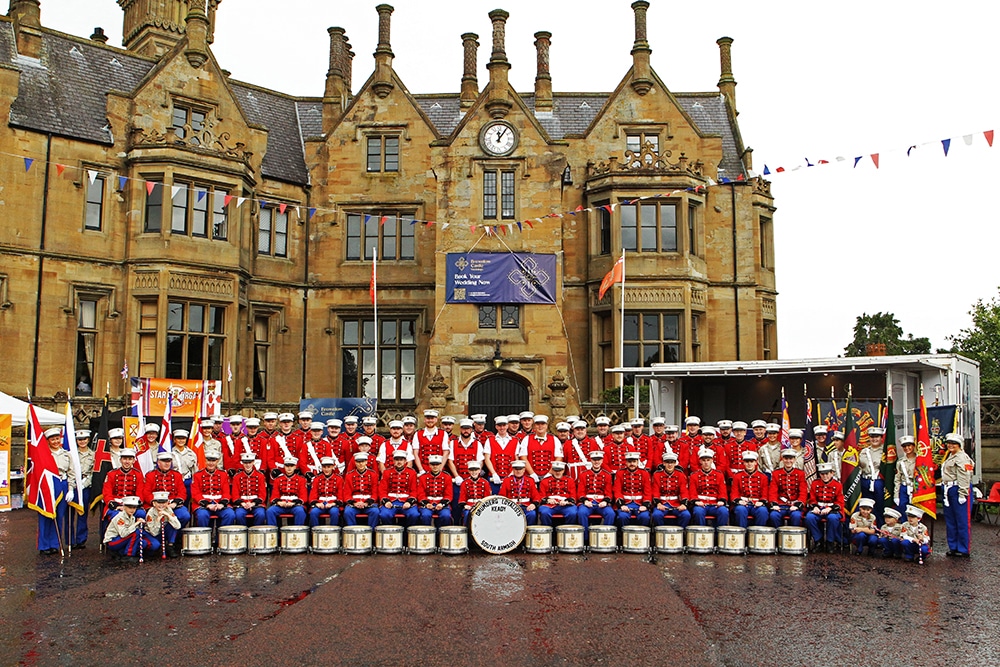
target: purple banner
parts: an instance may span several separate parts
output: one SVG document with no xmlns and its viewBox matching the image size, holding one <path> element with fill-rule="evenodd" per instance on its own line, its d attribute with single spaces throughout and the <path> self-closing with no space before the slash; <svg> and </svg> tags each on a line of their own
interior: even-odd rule
<svg viewBox="0 0 1000 667">
<path fill-rule="evenodd" d="M 446 299 L 448 303 L 524 303 L 547 304 L 555 303 L 556 258 L 553 254 L 507 253 L 451 253 L 447 254 L 446 283 Z"/>
</svg>

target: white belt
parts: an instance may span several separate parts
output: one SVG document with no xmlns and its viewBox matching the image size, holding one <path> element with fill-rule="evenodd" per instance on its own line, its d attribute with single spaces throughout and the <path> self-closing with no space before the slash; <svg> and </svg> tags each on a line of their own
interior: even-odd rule
<svg viewBox="0 0 1000 667">
<path fill-rule="evenodd" d="M 282 501 L 289 502 L 293 502 L 299 500 L 301 500 L 296 496 L 283 495 L 278 498 Z"/>
<path fill-rule="evenodd" d="M 702 501 L 716 501 L 719 499 L 715 496 L 701 495 L 698 495 L 698 499 Z"/>
<path fill-rule="evenodd" d="M 834 503 L 828 502 L 819 502 L 816 504 L 820 507 L 832 507 Z"/>
<path fill-rule="evenodd" d="M 222 495 L 203 495 L 203 498 L 207 500 L 218 500 L 222 499 Z"/>
<path fill-rule="evenodd" d="M 319 497 L 319 501 L 325 503 L 332 502 L 337 500 L 337 496 L 321 496 L 323 497 Z"/>
<path fill-rule="evenodd" d="M 405 499 L 411 497 L 407 494 L 403 493 L 389 493 L 388 496 L 390 498 L 401 499 Z"/>
<path fill-rule="evenodd" d="M 241 499 L 243 501 L 252 501 L 257 500 L 260 498 L 259 497 L 255 495 L 250 495 L 252 496 L 242 496 Z"/>
<path fill-rule="evenodd" d="M 443 500 L 445 498 L 441 497 L 436 497 L 438 496 L 432 497 L 428 496 L 427 499 L 429 501 L 439 502 Z"/>
<path fill-rule="evenodd" d="M 625 495 L 624 494 L 623 499 L 628 500 L 642 500 L 643 498 L 642 496 L 636 495 Z"/>
<path fill-rule="evenodd" d="M 602 494 L 587 494 L 585 497 L 588 499 L 595 501 L 601 501 L 606 497 Z"/>
<path fill-rule="evenodd" d="M 356 494 L 352 496 L 353 501 L 354 500 L 367 500 L 371 498 L 371 496 L 370 495 L 362 494 Z"/>
<path fill-rule="evenodd" d="M 669 496 L 661 496 L 662 501 L 663 500 L 675 500 L 679 499 L 679 496 L 675 495 L 671 495 Z"/>
<path fill-rule="evenodd" d="M 531 502 L 531 499 L 526 497 L 527 498 L 519 498 L 513 499 L 517 502 L 526 504 Z"/>
</svg>

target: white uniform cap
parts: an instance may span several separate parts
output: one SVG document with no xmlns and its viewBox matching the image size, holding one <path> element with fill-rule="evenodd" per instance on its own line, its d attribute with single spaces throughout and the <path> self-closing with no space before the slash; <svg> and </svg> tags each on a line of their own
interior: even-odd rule
<svg viewBox="0 0 1000 667">
<path fill-rule="evenodd" d="M 570 415 L 566 416 L 565 421 L 572 424 L 573 423 L 580 420 L 582 418 L 578 415 Z"/>
<path fill-rule="evenodd" d="M 701 421 L 700 417 L 694 416 L 690 416 L 685 419 L 685 425 L 700 425 Z"/>
<path fill-rule="evenodd" d="M 767 433 L 778 433 L 782 430 L 779 424 L 773 423 L 769 423 L 764 426 Z"/>
<path fill-rule="evenodd" d="M 338 428 L 342 427 L 343 423 L 342 420 L 334 418 L 335 419 L 329 419 L 326 423 L 327 427 L 333 426 Z"/>
<path fill-rule="evenodd" d="M 292 456 L 287 456 L 289 457 L 284 457 L 283 462 L 284 467 L 289 465 L 294 466 L 298 464 L 296 457 Z"/>
<path fill-rule="evenodd" d="M 323 431 L 326 427 L 324 423 L 318 421 L 314 421 L 310 426 L 310 431 Z"/>
<path fill-rule="evenodd" d="M 124 448 L 120 450 L 120 457 L 135 457 L 137 452 L 132 448 Z"/>
<path fill-rule="evenodd" d="M 44 431 L 44 437 L 47 439 L 57 435 L 62 436 L 62 429 L 59 427 L 53 427 Z"/>
<path fill-rule="evenodd" d="M 394 450 L 393 454 L 393 458 L 395 459 L 400 458 L 404 458 L 404 459 L 408 457 L 408 454 L 406 450 Z"/>
<path fill-rule="evenodd" d="M 875 500 L 870 498 L 863 498 L 858 501 L 858 508 L 863 507 L 874 508 L 875 504 Z"/>
<path fill-rule="evenodd" d="M 159 433 L 160 429 L 159 425 L 152 423 L 148 423 L 144 429 L 144 433 Z"/>
<path fill-rule="evenodd" d="M 242 423 L 243 419 L 242 415 L 236 414 L 229 416 L 229 422 L 232 423 Z"/>
<path fill-rule="evenodd" d="M 165 451 L 157 453 L 156 458 L 158 460 L 172 460 L 172 453 L 168 451 Z"/>
<path fill-rule="evenodd" d="M 654 417 L 651 421 L 651 425 L 665 425 L 666 421 L 664 417 Z"/>
<path fill-rule="evenodd" d="M 832 436 L 832 439 L 837 440 L 845 440 L 845 434 L 841 431 L 837 430 L 836 432 L 835 430 Z"/>
<path fill-rule="evenodd" d="M 476 414 L 471 416 L 473 423 L 481 423 L 486 424 L 486 414 Z"/>
<path fill-rule="evenodd" d="M 519 420 L 519 415 L 515 414 L 511 414 L 506 417 L 506 418 L 508 424 L 513 423 L 517 423 Z"/>
<path fill-rule="evenodd" d="M 80 429 L 75 431 L 75 437 L 78 439 L 89 439 L 91 435 L 91 431 L 87 429 Z"/>
<path fill-rule="evenodd" d="M 217 460 L 221 459 L 221 452 L 213 449 L 205 451 L 204 456 L 206 460 Z"/>
<path fill-rule="evenodd" d="M 590 452 L 590 455 L 589 455 L 591 459 L 603 459 L 604 455 L 603 451 L 598 449 L 599 450 L 594 450 Z"/>
<path fill-rule="evenodd" d="M 551 470 L 565 470 L 566 464 L 562 461 L 557 461 L 552 461 L 551 466 Z"/>
<path fill-rule="evenodd" d="M 439 455 L 428 455 L 428 463 L 432 465 L 443 464 L 443 456 Z"/>
<path fill-rule="evenodd" d="M 948 433 L 945 438 L 945 442 L 948 443 L 963 444 L 963 439 L 961 434 L 957 433 Z"/>
<path fill-rule="evenodd" d="M 371 416 L 367 416 L 362 419 L 362 425 L 377 425 L 378 421 L 376 417 Z"/>
<path fill-rule="evenodd" d="M 670 450 L 664 451 L 662 458 L 666 462 L 678 462 L 678 455 Z"/>
<path fill-rule="evenodd" d="M 313 419 L 313 413 L 307 410 L 303 410 L 298 413 L 298 419 Z"/>
<path fill-rule="evenodd" d="M 294 414 L 285 412 L 287 413 L 281 413 L 277 416 L 279 421 L 294 421 Z"/>
<path fill-rule="evenodd" d="M 595 425 L 610 425 L 610 417 L 602 415 L 595 418 Z"/>
<path fill-rule="evenodd" d="M 834 464 L 829 462 L 825 462 L 827 463 L 822 463 L 817 466 L 818 473 L 823 473 L 827 472 L 832 473 L 834 472 Z"/>
<path fill-rule="evenodd" d="M 404 425 L 408 423 L 411 424 L 416 424 L 417 422 L 416 417 L 415 417 L 411 415 L 408 415 L 403 417 L 402 421 Z M 345 418 L 345 424 L 347 420 Z M 355 421 L 356 423 L 356 418 Z"/>
<path fill-rule="evenodd" d="M 473 459 L 467 462 L 467 468 L 471 470 L 474 469 L 481 469 L 481 465 L 478 461 Z"/>
<path fill-rule="evenodd" d="M 767 423 L 763 420 L 762 420 L 758 419 L 751 422 L 750 427 L 752 428 L 765 427 L 766 429 Z"/>
<path fill-rule="evenodd" d="M 321 457 L 320 462 L 321 466 L 336 465 L 336 459 L 332 457 Z"/>
<path fill-rule="evenodd" d="M 251 452 L 243 452 L 240 457 L 241 463 L 253 463 L 256 459 L 256 455 Z"/>
<path fill-rule="evenodd" d="M 715 452 L 710 448 L 703 447 L 699 449 L 699 459 L 704 458 L 715 458 Z"/>
<path fill-rule="evenodd" d="M 679 432 L 680 429 L 678 425 L 670 424 L 665 427 L 665 433 L 675 433 Z"/>
<path fill-rule="evenodd" d="M 138 496 L 124 496 L 121 501 L 123 505 L 131 507 L 138 507 L 142 504 Z"/>
<path fill-rule="evenodd" d="M 814 430 L 814 435 L 827 434 L 828 430 L 827 426 L 823 425 L 819 425 L 814 427 L 813 432 Z"/>
<path fill-rule="evenodd" d="M 473 428 L 474 424 L 473 420 L 469 418 L 464 418 L 459 421 L 460 428 Z"/>
<path fill-rule="evenodd" d="M 515 469 L 521 469 L 526 467 L 526 462 L 522 460 L 516 460 L 512 462 L 511 463 L 511 467 Z"/>
<path fill-rule="evenodd" d="M 614 433 L 624 433 L 625 429 L 624 425 L 620 424 L 615 425 L 611 427 L 611 432 Z"/>
<path fill-rule="evenodd" d="M 168 491 L 154 491 L 152 494 L 152 500 L 155 501 L 161 502 L 170 500 L 169 493 Z"/>
<path fill-rule="evenodd" d="M 212 429 L 213 427 L 213 422 L 210 420 L 206 420 L 208 421 L 203 421 L 199 422 L 199 429 Z"/>
<path fill-rule="evenodd" d="M 439 411 L 434 409 L 427 409 L 423 411 L 423 416 L 426 417 L 439 417 Z"/>
<path fill-rule="evenodd" d="M 901 514 L 897 510 L 890 508 L 886 508 L 882 511 L 885 517 L 891 517 L 897 519 L 897 520 L 901 518 Z"/>
<path fill-rule="evenodd" d="M 640 453 L 633 451 L 629 451 L 625 453 L 625 460 L 636 460 L 640 459 Z"/>
<path fill-rule="evenodd" d="M 120 428 L 113 428 L 108 431 L 108 438 L 124 438 L 124 429 Z"/>
<path fill-rule="evenodd" d="M 248 428 L 253 427 L 260 427 L 260 419 L 255 417 L 251 417 L 247 418 L 245 423 Z"/>
<path fill-rule="evenodd" d="M 358 417 L 353 415 L 349 415 L 344 418 L 343 421 L 344 424 L 357 424 L 359 420 L 358 421 Z"/>
<path fill-rule="evenodd" d="M 633 427 L 638 426 L 644 426 L 645 424 L 645 420 L 641 418 L 633 418 L 630 423 Z"/>
<path fill-rule="evenodd" d="M 262 417 L 263 420 L 276 420 L 278 417 L 278 413 L 274 412 L 265 412 Z"/>
<path fill-rule="evenodd" d="M 224 422 L 225 422 L 225 417 L 220 414 L 212 416 L 211 420 L 215 423 L 219 423 L 220 424 Z"/>
<path fill-rule="evenodd" d="M 701 429 L 701 433 L 705 436 L 715 436 L 717 432 L 715 428 L 711 426 L 706 426 Z"/>
<path fill-rule="evenodd" d="M 445 416 L 440 419 L 442 425 L 447 424 L 453 424 L 457 421 L 456 420 L 454 416 Z"/>
<path fill-rule="evenodd" d="M 907 435 L 900 438 L 899 443 L 900 446 L 907 445 L 907 444 L 911 445 L 915 444 L 914 437 Z"/>
<path fill-rule="evenodd" d="M 747 430 L 748 426 L 746 422 L 742 421 L 734 421 L 732 425 L 733 430 Z"/>
<path fill-rule="evenodd" d="M 922 518 L 924 514 L 924 511 L 912 505 L 908 505 L 906 509 L 906 514 L 909 516 L 914 516 L 918 518 Z"/>
<path fill-rule="evenodd" d="M 538 414 L 533 417 L 534 423 L 548 423 L 549 419 L 547 415 L 542 414 Z"/>
<path fill-rule="evenodd" d="M 390 429 L 395 428 L 403 428 L 403 422 L 400 420 L 393 420 L 389 422 L 388 426 Z"/>
<path fill-rule="evenodd" d="M 884 428 L 876 427 L 870 427 L 868 430 L 868 436 L 883 436 L 885 432 Z"/>
<path fill-rule="evenodd" d="M 733 428 L 734 425 L 732 421 L 727 419 L 717 421 L 717 427 L 721 429 L 724 428 Z"/>
<path fill-rule="evenodd" d="M 499 415 L 501 416 L 496 416 L 494 419 L 494 423 L 497 424 L 507 424 L 508 422 L 507 417 L 503 415 Z"/>
<path fill-rule="evenodd" d="M 789 438 L 797 438 L 801 439 L 803 436 L 803 429 L 789 429 L 788 434 Z"/>
<path fill-rule="evenodd" d="M 582 428 L 586 429 L 588 426 L 587 422 L 582 420 L 578 420 L 574 422 L 573 421 L 572 426 L 574 429 L 578 428 Z"/>
<path fill-rule="evenodd" d="M 362 452 L 358 452 L 354 454 L 354 461 L 368 461 L 369 456 L 368 453 Z"/>
<path fill-rule="evenodd" d="M 791 448 L 787 448 L 781 451 L 781 458 L 793 458 L 797 457 L 797 453 Z"/>
<path fill-rule="evenodd" d="M 519 415 L 519 420 L 522 419 L 533 419 L 534 417 L 535 416 L 533 412 L 529 411 L 522 411 Z"/>
<path fill-rule="evenodd" d="M 752 460 L 756 461 L 758 458 L 757 452 L 750 450 L 743 452 L 742 457 L 744 461 Z"/>
<path fill-rule="evenodd" d="M 367 436 L 359 436 L 355 441 L 356 445 L 366 444 L 370 445 L 372 443 L 372 439 Z"/>
<path fill-rule="evenodd" d="M 564 422 L 560 422 L 556 424 L 556 431 L 570 431 L 571 427 L 569 423 Z"/>
</svg>

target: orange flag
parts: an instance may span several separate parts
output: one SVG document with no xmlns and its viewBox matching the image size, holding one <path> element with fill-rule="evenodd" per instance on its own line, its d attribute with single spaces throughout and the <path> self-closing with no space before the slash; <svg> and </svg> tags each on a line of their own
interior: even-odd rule
<svg viewBox="0 0 1000 667">
<path fill-rule="evenodd" d="M 927 411 L 922 386 L 921 386 L 916 444 L 917 456 L 915 463 L 914 482 L 914 488 L 911 499 L 911 504 L 923 510 L 932 518 L 936 518 L 936 490 L 934 482 L 935 466 L 933 456 L 933 450 L 929 434 Z"/>
<path fill-rule="evenodd" d="M 624 255 L 615 262 L 612 268 L 604 277 L 601 283 L 599 293 L 599 300 L 603 298 L 606 292 L 617 282 L 622 282 L 624 271 Z"/>
</svg>

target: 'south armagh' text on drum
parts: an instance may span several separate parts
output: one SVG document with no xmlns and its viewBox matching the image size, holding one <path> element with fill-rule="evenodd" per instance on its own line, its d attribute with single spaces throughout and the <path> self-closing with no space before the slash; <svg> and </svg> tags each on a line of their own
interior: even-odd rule
<svg viewBox="0 0 1000 667">
<path fill-rule="evenodd" d="M 489 496 L 478 503 L 473 509 L 470 515 L 471 532 L 477 544 L 487 553 L 502 554 L 513 550 L 523 541 L 527 526 L 525 513 L 520 505 L 515 501 L 502 496 Z"/>
</svg>

